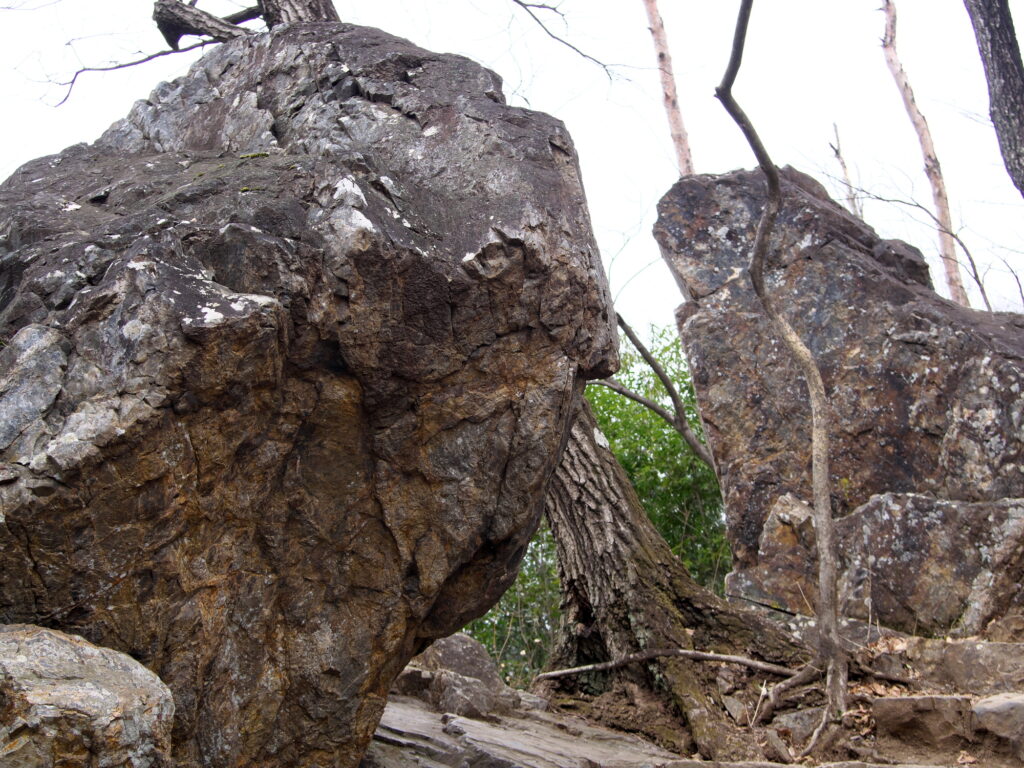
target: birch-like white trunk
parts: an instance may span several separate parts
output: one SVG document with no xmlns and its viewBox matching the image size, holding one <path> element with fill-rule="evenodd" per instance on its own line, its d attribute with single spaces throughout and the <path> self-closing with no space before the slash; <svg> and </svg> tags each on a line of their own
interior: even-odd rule
<svg viewBox="0 0 1024 768">
<path fill-rule="evenodd" d="M 892 0 L 882 0 L 886 21 L 883 49 L 886 62 L 899 90 L 906 110 L 919 140 L 924 160 L 924 169 L 932 189 L 934 204 L 939 225 L 938 229 L 941 260 L 944 268 L 946 283 L 952 299 L 961 305 L 970 306 L 961 276 L 958 262 L 948 199 L 943 176 L 928 124 L 917 103 L 907 75 L 898 57 L 895 44 L 896 34 L 896 9 Z"/>
</svg>

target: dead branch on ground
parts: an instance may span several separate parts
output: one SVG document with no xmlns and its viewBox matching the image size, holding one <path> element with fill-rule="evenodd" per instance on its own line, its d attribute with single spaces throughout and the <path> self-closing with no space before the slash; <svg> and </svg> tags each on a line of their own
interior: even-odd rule
<svg viewBox="0 0 1024 768">
<path fill-rule="evenodd" d="M 606 671 L 623 667 L 629 664 L 653 660 L 657 658 L 678 657 L 699 661 L 728 663 L 740 665 L 756 670 L 783 677 L 792 677 L 798 672 L 790 668 L 741 656 L 711 653 L 676 648 L 674 649 L 656 649 L 634 653 L 613 661 L 590 664 L 576 667 L 554 670 L 537 675 L 532 682 L 591 672 Z"/>
</svg>

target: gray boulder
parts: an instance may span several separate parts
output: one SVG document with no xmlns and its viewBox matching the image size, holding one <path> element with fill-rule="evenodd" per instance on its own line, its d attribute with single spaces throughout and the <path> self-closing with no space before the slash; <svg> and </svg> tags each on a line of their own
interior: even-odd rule
<svg viewBox="0 0 1024 768">
<path fill-rule="evenodd" d="M 174 757 L 182 767 L 356 765 L 374 730 L 394 678 L 416 652 L 486 611 L 507 587 L 542 511 L 544 493 L 585 378 L 607 375 L 617 364 L 614 322 L 570 139 L 558 120 L 503 104 L 498 76 L 461 57 L 433 54 L 378 31 L 341 24 L 294 24 L 218 46 L 178 81 L 160 86 L 97 142 L 29 163 L 0 186 L 0 488 L 0 622 L 47 621 L 134 656 L 159 674 L 175 695 Z"/>
<path fill-rule="evenodd" d="M 890 599 L 876 593 L 872 618 L 898 628 L 943 631 L 955 624 L 970 632 L 994 622 L 1002 639 L 1020 639 L 1018 619 L 1024 615 L 1020 582 L 1024 544 L 1019 500 L 1024 497 L 1024 315 L 975 312 L 942 299 L 932 291 L 925 262 L 917 250 L 901 242 L 885 240 L 830 199 L 819 183 L 791 169 L 782 169 L 784 200 L 770 245 L 765 281 L 784 313 L 815 355 L 834 409 L 830 461 L 834 512 L 853 528 L 864 527 L 863 539 L 844 540 L 859 551 L 847 577 L 851 584 L 870 574 L 874 584 L 904 592 Z M 730 592 L 801 613 L 814 603 L 816 569 L 800 550 L 813 532 L 809 520 L 786 524 L 771 512 L 789 496 L 804 503 L 810 500 L 810 415 L 806 387 L 790 356 L 768 327 L 745 270 L 765 195 L 761 172 L 740 171 L 718 176 L 693 176 L 680 180 L 660 202 L 656 237 L 687 301 L 677 313 L 700 409 L 721 479 L 735 570 Z M 955 576 L 953 593 L 934 603 L 930 597 L 943 591 L 947 574 Z M 931 531 L 941 523 L 952 530 Z"/>
<path fill-rule="evenodd" d="M 170 750 L 174 703 L 170 692 L 157 676 L 131 658 L 113 650 L 96 647 L 81 638 L 34 626 L 0 626 L 0 766 L 15 768 L 171 768 Z"/>
</svg>

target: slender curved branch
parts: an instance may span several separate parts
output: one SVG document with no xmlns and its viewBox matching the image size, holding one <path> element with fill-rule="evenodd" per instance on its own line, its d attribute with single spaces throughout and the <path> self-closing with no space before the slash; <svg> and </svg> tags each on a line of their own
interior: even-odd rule
<svg viewBox="0 0 1024 768">
<path fill-rule="evenodd" d="M 988 312 L 994 312 L 977 265 L 972 253 L 958 233 L 944 228 L 944 224 L 935 213 L 926 206 L 914 200 L 907 200 L 899 198 L 891 198 L 882 196 L 858 187 L 857 191 L 863 196 L 876 201 L 900 205 L 919 210 L 929 217 L 938 231 L 947 235 L 958 245 L 965 255 L 971 276 L 978 288 L 984 304 Z"/>
<path fill-rule="evenodd" d="M 70 80 L 59 84 L 67 87 L 67 91 L 64 96 L 55 106 L 60 106 L 66 102 L 70 96 L 79 76 L 88 72 L 102 72 L 118 70 L 142 64 L 161 57 L 175 54 L 184 53 L 217 43 L 213 40 L 204 40 L 189 46 L 178 49 L 170 49 L 151 54 L 137 60 L 99 67 L 84 67 L 76 71 Z"/>
<path fill-rule="evenodd" d="M 669 424 L 674 428 L 677 426 L 675 416 L 669 411 L 654 401 L 639 394 L 631 390 L 613 378 L 589 381 L 587 385 L 598 385 L 606 387 L 617 393 L 642 405 L 650 410 Z"/>
<path fill-rule="evenodd" d="M 669 394 L 675 413 L 675 418 L 669 421 L 683 437 L 699 458 L 715 471 L 716 469 L 713 456 L 708 448 L 699 439 L 690 427 L 686 415 L 686 410 L 681 396 L 671 378 L 656 358 L 646 347 L 631 327 L 622 316 L 617 314 L 617 323 L 644 360 L 651 368 Z"/>
<path fill-rule="evenodd" d="M 796 675 L 797 671 L 790 668 L 740 656 L 695 651 L 684 649 L 656 649 L 628 655 L 616 660 L 550 671 L 537 675 L 532 682 L 591 672 L 605 671 L 622 667 L 632 663 L 642 662 L 665 657 L 679 657 L 700 661 L 733 663 L 771 674 L 789 678 Z"/>
<path fill-rule="evenodd" d="M 779 174 L 752 123 L 733 97 L 732 91 L 741 63 L 753 0 L 742 0 L 738 18 L 728 68 L 715 94 L 746 138 L 767 181 L 768 195 L 756 232 L 748 270 L 754 290 L 772 327 L 788 348 L 805 379 L 808 388 L 812 419 L 812 485 L 816 534 L 818 544 L 819 598 L 817 607 L 818 631 L 818 661 L 827 671 L 826 700 L 821 723 L 803 753 L 814 749 L 826 726 L 845 710 L 848 661 L 838 632 L 837 557 L 832 515 L 829 464 L 829 404 L 820 370 L 809 349 L 782 314 L 765 288 L 764 267 L 772 230 L 781 205 L 781 190 Z M 806 668 L 798 677 L 807 675 Z"/>
<path fill-rule="evenodd" d="M 583 51 L 565 39 L 554 33 L 534 11 L 534 9 L 546 10 L 556 13 L 564 18 L 564 13 L 552 6 L 541 3 L 532 3 L 525 0 L 512 0 L 513 3 L 523 9 L 541 28 L 551 38 L 572 50 L 580 56 L 601 67 L 608 79 L 612 81 L 612 71 L 608 65 Z"/>
</svg>

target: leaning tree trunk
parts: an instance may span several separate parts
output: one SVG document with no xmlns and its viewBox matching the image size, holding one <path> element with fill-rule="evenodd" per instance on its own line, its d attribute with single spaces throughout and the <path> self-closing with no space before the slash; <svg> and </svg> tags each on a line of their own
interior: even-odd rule
<svg viewBox="0 0 1024 768">
<path fill-rule="evenodd" d="M 1024 196 L 1024 66 L 1009 7 L 1008 0 L 964 0 L 974 29 L 988 84 L 990 100 L 990 113 L 1006 168 L 1015 186 Z"/>
<path fill-rule="evenodd" d="M 545 508 L 556 543 L 562 590 L 562 623 L 549 667 L 568 667 L 615 660 L 634 653 L 657 648 L 679 648 L 745 655 L 789 665 L 806 661 L 806 652 L 765 619 L 729 605 L 695 583 L 649 521 L 625 473 L 608 448 L 585 401 L 580 404 L 565 452 L 549 489 Z M 557 679 L 556 685 L 560 690 L 596 694 L 618 691 L 648 704 L 655 699 L 666 713 L 683 721 L 701 752 L 712 759 L 754 757 L 749 737 L 745 739 L 724 712 L 716 679 L 721 666 L 676 658 L 662 658 L 606 672 Z"/>
<path fill-rule="evenodd" d="M 259 5 L 262 11 L 262 15 L 269 28 L 284 23 L 326 21 L 341 21 L 332 0 L 259 0 Z"/>
</svg>

